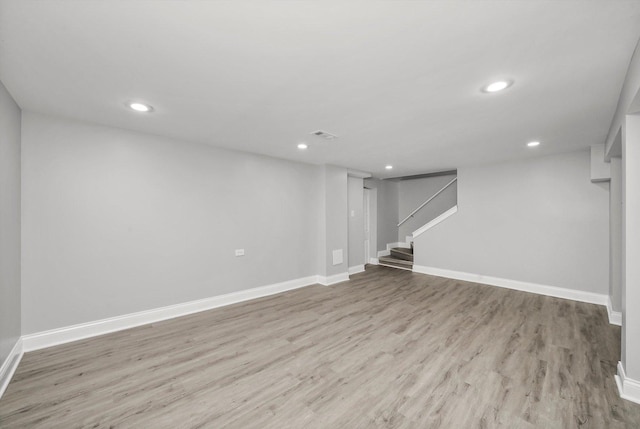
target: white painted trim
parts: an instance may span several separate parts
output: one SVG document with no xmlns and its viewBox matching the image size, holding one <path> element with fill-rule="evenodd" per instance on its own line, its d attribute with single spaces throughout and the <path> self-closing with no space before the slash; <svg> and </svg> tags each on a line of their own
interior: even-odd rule
<svg viewBox="0 0 640 429">
<path fill-rule="evenodd" d="M 622 324 L 622 313 L 613 310 L 611 300 L 609 296 L 607 296 L 607 300 L 606 305 L 608 315 L 609 323 L 614 325 L 621 326 Z"/>
<path fill-rule="evenodd" d="M 494 277 L 436 268 L 416 265 L 413 265 L 413 272 L 467 281 L 495 286 L 522 291 L 560 298 L 602 305 L 606 305 L 608 297 L 608 295 L 551 286 Z"/>
<path fill-rule="evenodd" d="M 382 251 L 378 251 L 377 253 L 377 257 L 379 258 L 385 256 L 389 256 L 390 254 L 390 250 L 384 250 Z"/>
<path fill-rule="evenodd" d="M 456 205 L 430 221 L 412 233 L 412 236 L 414 239 L 428 230 L 432 228 L 457 212 L 458 208 Z"/>
<path fill-rule="evenodd" d="M 362 264 L 360 265 L 359 265 L 351 267 L 348 268 L 348 275 L 357 274 L 365 271 L 365 266 L 366 265 Z"/>
<path fill-rule="evenodd" d="M 317 276 L 317 283 L 322 284 L 320 285 L 328 286 L 349 280 L 349 272 L 340 273 L 335 275 L 329 276 Z"/>
<path fill-rule="evenodd" d="M 19 338 L 0 368 L 0 398 L 2 397 L 8 386 L 22 358 L 24 352 L 23 349 L 23 342 L 22 338 Z"/>
<path fill-rule="evenodd" d="M 626 376 L 626 374 L 622 362 L 619 361 L 617 366 L 618 372 L 616 376 L 615 374 L 615 379 L 619 392 L 621 398 L 640 404 L 640 381 L 632 379 Z"/>
<path fill-rule="evenodd" d="M 372 258 L 374 257 L 370 258 L 369 263 L 370 264 L 374 265 L 378 265 L 379 263 L 379 262 L 378 258 Z"/>
<path fill-rule="evenodd" d="M 22 336 L 23 350 L 27 352 L 92 337 L 191 314 L 279 293 L 319 283 L 319 275 L 307 277 L 240 291 L 198 300 L 124 315 L 70 326 Z"/>
</svg>

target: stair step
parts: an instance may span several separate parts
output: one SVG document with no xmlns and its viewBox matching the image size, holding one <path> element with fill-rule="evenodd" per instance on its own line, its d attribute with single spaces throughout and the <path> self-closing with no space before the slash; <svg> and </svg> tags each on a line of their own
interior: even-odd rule
<svg viewBox="0 0 640 429">
<path fill-rule="evenodd" d="M 391 257 L 395 258 L 396 259 L 400 259 L 409 261 L 413 261 L 414 260 L 413 253 L 413 249 L 407 248 L 392 248 L 390 251 Z"/>
<path fill-rule="evenodd" d="M 389 266 L 396 268 L 401 268 L 403 269 L 412 270 L 413 264 L 414 262 L 402 259 L 398 259 L 388 256 L 378 257 L 379 265 Z"/>
</svg>

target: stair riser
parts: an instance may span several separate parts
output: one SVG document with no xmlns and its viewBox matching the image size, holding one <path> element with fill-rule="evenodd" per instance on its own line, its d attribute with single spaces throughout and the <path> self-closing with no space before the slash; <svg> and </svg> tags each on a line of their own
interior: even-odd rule
<svg viewBox="0 0 640 429">
<path fill-rule="evenodd" d="M 391 262 L 386 262 L 384 263 L 379 263 L 379 265 L 388 267 L 393 268 L 401 269 L 409 271 L 412 271 L 412 266 L 410 265 L 405 265 L 395 264 Z"/>
<path fill-rule="evenodd" d="M 399 259 L 405 260 L 413 262 L 413 255 L 410 255 L 403 252 L 399 252 L 392 249 L 390 252 L 390 256 L 394 258 Z"/>
</svg>

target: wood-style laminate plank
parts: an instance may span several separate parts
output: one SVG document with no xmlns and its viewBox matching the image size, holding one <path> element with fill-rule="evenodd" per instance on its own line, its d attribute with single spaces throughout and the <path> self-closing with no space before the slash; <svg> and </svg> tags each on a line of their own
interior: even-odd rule
<svg viewBox="0 0 640 429">
<path fill-rule="evenodd" d="M 640 406 L 619 398 L 613 377 L 620 354 L 620 328 L 608 324 L 604 307 L 369 265 L 365 272 L 332 287 L 314 286 L 26 354 L 0 403 L 0 427 L 5 428 L 506 428 L 640 428 Z"/>
</svg>

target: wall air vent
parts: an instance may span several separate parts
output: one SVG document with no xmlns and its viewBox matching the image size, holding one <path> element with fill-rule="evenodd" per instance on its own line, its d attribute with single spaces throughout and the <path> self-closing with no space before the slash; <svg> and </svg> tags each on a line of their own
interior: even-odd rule
<svg viewBox="0 0 640 429">
<path fill-rule="evenodd" d="M 320 137 L 326 140 L 331 140 L 337 138 L 337 136 L 322 130 L 318 130 L 311 133 L 310 134 Z"/>
</svg>

